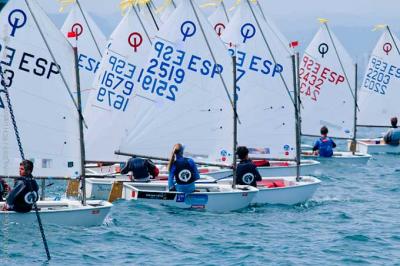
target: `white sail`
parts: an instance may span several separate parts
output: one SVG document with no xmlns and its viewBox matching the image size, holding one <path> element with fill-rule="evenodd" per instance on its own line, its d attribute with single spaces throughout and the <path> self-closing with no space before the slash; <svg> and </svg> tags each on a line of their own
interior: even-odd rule
<svg viewBox="0 0 400 266">
<path fill-rule="evenodd" d="M 153 47 L 148 65 L 139 76 L 135 76 L 136 85 L 135 96 L 131 103 L 136 109 L 129 121 L 132 126 L 129 137 L 124 140 L 120 147 L 121 151 L 150 156 L 168 157 L 172 148 L 175 143 L 183 143 L 186 147 L 186 152 L 197 158 L 201 156 L 205 160 L 214 160 L 222 162 L 227 162 L 231 160 L 233 140 L 232 120 L 233 116 L 228 91 L 233 85 L 231 57 L 207 20 L 196 5 L 191 1 L 182 1 L 166 23 L 162 27 L 153 43 Z"/>
<path fill-rule="evenodd" d="M 244 1 L 235 9 L 235 13 L 221 37 L 228 47 L 231 53 L 237 55 L 237 77 L 239 89 L 238 96 L 238 112 L 241 122 L 238 127 L 238 143 L 249 147 L 253 156 L 258 157 L 293 159 L 296 154 L 295 143 L 296 139 L 295 130 L 295 116 L 294 105 L 290 94 L 293 90 L 293 71 L 291 55 L 275 36 L 274 31 L 258 13 L 256 5 L 251 4 L 251 9 L 248 1 Z"/>
<path fill-rule="evenodd" d="M 208 17 L 208 19 L 213 27 L 218 36 L 221 36 L 229 22 L 229 19 L 228 12 L 223 2 L 221 2 L 217 7 L 213 13 Z"/>
<path fill-rule="evenodd" d="M 103 50 L 105 49 L 106 43 L 106 38 L 102 32 L 89 15 L 77 1 L 73 5 L 61 29 L 62 32 L 71 44 L 73 46 L 78 48 L 78 55 L 80 74 L 81 95 L 82 99 L 82 106 L 85 106 L 90 93 L 92 89 L 92 85 L 96 72 L 99 68 Z"/>
<path fill-rule="evenodd" d="M 74 56 L 71 46 L 39 6 L 35 0 L 10 0 L 0 13 L 0 52 L 1 64 L 10 93 L 13 108 L 26 159 L 34 160 L 35 169 L 33 173 L 37 176 L 72 176 L 79 175 L 80 167 L 79 132 L 77 110 L 74 104 L 72 92 L 76 86 Z M 14 132 L 6 102 L 4 90 L 0 94 L 0 121 L 2 137 L 0 141 L 0 171 L 2 175 L 18 175 L 19 164 L 21 160 Z M 59 72 L 58 63 L 60 67 L 64 80 Z"/>
<path fill-rule="evenodd" d="M 148 59 L 148 54 L 150 50 L 156 29 L 155 24 L 151 21 L 146 21 L 144 17 L 136 9 L 131 7 L 112 34 L 95 80 L 93 86 L 94 90 L 90 97 L 84 114 L 88 129 L 85 136 L 86 156 L 87 160 L 92 161 L 119 161 L 122 159 L 113 153 L 118 149 L 120 143 L 126 136 L 128 129 L 132 127 L 131 117 L 135 109 L 134 99 L 136 90 L 139 90 L 139 83 L 135 81 L 138 77 L 141 69 Z"/>
<path fill-rule="evenodd" d="M 328 127 L 330 136 L 345 138 L 352 138 L 354 134 L 354 108 L 355 102 L 354 98 L 355 72 L 353 61 L 343 46 L 326 24 L 324 23 L 319 30 L 307 48 L 303 57 L 300 62 L 300 91 L 302 106 L 301 112 L 302 120 L 302 133 L 306 135 L 312 135 L 316 136 L 320 135 L 320 129 L 323 125 Z"/>
<path fill-rule="evenodd" d="M 395 117 L 400 118 L 400 110 L 398 102 L 400 98 L 400 54 L 398 48 L 400 44 L 399 40 L 395 35 L 391 35 L 388 30 L 385 30 L 372 53 L 368 64 L 363 82 L 360 87 L 358 104 L 359 103 L 358 125 L 375 126 L 390 126 L 390 118 Z"/>
</svg>

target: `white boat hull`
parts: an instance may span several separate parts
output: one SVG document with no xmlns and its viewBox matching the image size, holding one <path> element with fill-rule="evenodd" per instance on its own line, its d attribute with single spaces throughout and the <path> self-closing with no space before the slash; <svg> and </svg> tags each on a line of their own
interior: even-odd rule
<svg viewBox="0 0 400 266">
<path fill-rule="evenodd" d="M 296 176 L 296 163 L 291 161 L 286 162 L 270 162 L 272 166 L 264 167 L 257 167 L 258 170 L 263 177 L 289 176 Z M 317 173 L 320 163 L 314 160 L 302 160 L 300 167 L 300 174 L 303 176 L 313 175 Z M 232 175 L 232 170 L 228 169 L 224 169 L 213 172 L 211 171 L 206 174 L 218 180 L 226 177 Z"/>
<path fill-rule="evenodd" d="M 231 185 L 215 184 L 196 184 L 196 190 L 201 191 L 188 194 L 167 191 L 168 185 L 164 182 L 154 182 L 152 183 L 124 183 L 123 194 L 123 198 L 127 200 L 133 200 L 170 206 L 179 208 L 188 209 L 194 208 L 197 209 L 203 209 L 214 212 L 228 212 L 242 209 L 248 206 L 252 202 L 258 191 L 256 188 L 245 186 L 238 186 L 236 189 L 232 189 Z"/>
<path fill-rule="evenodd" d="M 108 200 L 109 198 L 113 183 L 117 181 L 128 182 L 132 182 L 127 175 L 117 175 L 116 177 L 98 178 L 86 178 L 86 191 L 87 199 L 94 200 Z M 205 175 L 201 175 L 201 182 L 213 182 L 214 178 Z M 154 182 L 162 182 L 159 178 L 151 181 Z M 167 176 L 165 176 L 161 179 L 165 182 L 167 181 Z"/>
<path fill-rule="evenodd" d="M 97 226 L 103 224 L 112 206 L 111 203 L 103 201 L 87 201 L 87 205 L 83 206 L 79 201 L 64 200 L 60 201 L 39 201 L 38 206 L 41 218 L 43 224 L 53 224 L 67 226 Z M 11 211 L 0 211 L 0 224 L 8 223 L 25 224 L 33 224 L 37 222 L 36 214 L 33 209 L 30 213 L 18 213 Z M 0 203 L 0 209 L 3 207 L 4 203 Z"/>
<path fill-rule="evenodd" d="M 357 142 L 356 150 L 361 153 L 373 154 L 386 153 L 391 153 L 400 154 L 400 145 L 396 146 L 385 144 L 382 139 L 358 139 Z M 349 141 L 348 144 L 350 146 L 351 141 Z"/>
<path fill-rule="evenodd" d="M 259 182 L 257 187 L 259 191 L 256 196 L 253 200 L 252 204 L 272 204 L 289 205 L 293 205 L 305 202 L 311 198 L 319 186 L 321 182 L 320 180 L 314 177 L 306 176 L 302 177 L 300 181 L 296 181 L 296 177 L 268 178 L 263 177 L 263 181 Z M 278 182 L 285 185 L 283 187 L 271 187 L 267 186 Z M 222 180 L 218 182 L 225 183 L 230 183 L 233 181 L 227 180 Z"/>
<path fill-rule="evenodd" d="M 369 161 L 372 156 L 368 154 L 357 152 L 354 154 L 351 152 L 334 152 L 333 156 L 328 158 L 315 155 L 313 155 L 311 150 L 307 151 L 303 151 L 301 156 L 305 159 L 309 159 L 318 161 L 323 164 L 326 164 L 334 162 L 334 163 L 347 164 L 365 164 Z"/>
</svg>

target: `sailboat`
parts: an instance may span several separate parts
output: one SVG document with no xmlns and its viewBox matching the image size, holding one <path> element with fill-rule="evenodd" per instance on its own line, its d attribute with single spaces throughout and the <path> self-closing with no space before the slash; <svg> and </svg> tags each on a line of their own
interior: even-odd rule
<svg viewBox="0 0 400 266">
<path fill-rule="evenodd" d="M 232 121 L 233 114 L 230 90 L 233 86 L 231 57 L 207 20 L 198 7 L 191 0 L 182 2 L 158 32 L 146 67 L 138 71 L 134 78 L 137 86 L 133 103 L 136 110 L 131 116 L 132 127 L 129 131 L 129 136 L 123 139 L 119 149 L 121 153 L 130 151 L 145 157 L 156 157 L 167 158 L 172 145 L 179 142 L 185 145 L 186 154 L 198 161 L 218 163 L 226 167 L 233 161 L 232 138 L 233 134 Z M 198 191 L 187 195 L 177 192 L 168 192 L 168 184 L 164 182 L 140 183 L 123 183 L 122 197 L 126 199 L 170 205 L 181 208 L 200 208 L 212 211 L 228 211 L 237 210 L 248 206 L 258 191 L 255 187 L 238 186 L 234 188 L 229 184 L 200 184 L 195 186 Z"/>
<path fill-rule="evenodd" d="M 356 99 L 355 68 L 351 58 L 341 43 L 330 29 L 326 20 L 322 20 L 322 24 L 319 30 L 307 48 L 303 57 L 300 63 L 300 90 L 302 109 L 301 108 L 302 124 L 302 132 L 303 136 L 308 136 L 319 137 L 319 131 L 322 126 L 327 126 L 329 130 L 329 136 L 342 139 L 354 139 L 356 134 L 355 122 Z M 326 158 L 314 155 L 312 151 L 302 151 L 303 158 L 314 159 L 322 162 L 361 163 L 367 163 L 371 157 L 369 154 L 348 152 L 335 151 L 332 157 Z"/>
<path fill-rule="evenodd" d="M 79 114 L 80 106 L 79 95 L 77 100 L 74 92 L 79 91 L 77 75 L 77 65 L 76 54 L 70 45 L 40 7 L 35 0 L 10 0 L 0 13 L 0 21 L 2 30 L 0 34 L 2 86 L 0 97 L 0 122 L 2 126 L 2 133 L 0 163 L 0 172 L 3 177 L 17 177 L 20 160 L 25 157 L 33 161 L 35 166 L 33 174 L 36 176 L 61 178 L 66 176 L 78 178 L 83 174 L 82 160 L 84 153 L 81 148 L 83 140 L 81 136 L 83 125 L 82 118 Z M 113 204 L 103 201 L 89 201 L 63 200 L 61 201 L 38 201 L 37 204 L 44 223 L 56 223 L 60 225 L 99 225 L 103 223 Z M 32 223 L 36 217 L 34 211 L 22 214 L 11 211 L 0 211 L 0 222 Z"/>
<path fill-rule="evenodd" d="M 74 46 L 78 47 L 79 53 L 78 57 L 80 74 L 81 93 L 82 101 L 82 105 L 84 108 L 92 90 L 92 83 L 99 68 L 99 65 L 102 57 L 102 53 L 106 45 L 107 40 L 101 30 L 82 6 L 79 0 L 76 0 L 72 5 L 69 13 L 61 29 L 61 31 L 73 47 Z"/>
<path fill-rule="evenodd" d="M 236 7 L 236 12 L 221 37 L 232 54 L 236 52 L 238 57 L 238 83 L 240 88 L 242 84 L 250 89 L 240 89 L 238 103 L 241 120 L 239 126 L 239 143 L 251 147 L 251 157 L 261 159 L 259 170 L 263 177 L 290 176 L 296 175 L 296 162 L 294 162 L 296 133 L 294 127 L 295 123 L 293 98 L 289 88 L 293 83 L 292 74 L 290 70 L 292 66 L 291 57 L 292 51 L 288 48 L 288 43 L 273 23 L 267 19 L 258 4 L 252 4 L 251 10 L 245 0 Z M 301 164 L 301 175 L 313 174 L 318 167 L 319 163 L 312 160 L 303 160 Z M 207 173 L 217 179 L 227 175 L 229 169 Z M 264 159 L 269 159 L 270 166 L 262 166 Z M 282 62 L 273 63 L 273 57 L 278 57 Z M 281 74 L 282 68 L 287 68 L 285 78 Z M 274 99 L 273 103 L 265 99 Z M 266 35 L 268 40 L 264 39 Z M 268 57 L 263 55 L 267 53 Z"/>
<path fill-rule="evenodd" d="M 281 39 L 274 37 L 273 30 L 262 17 L 255 5 L 246 0 L 240 4 L 221 38 L 228 46 L 230 53 L 238 57 L 237 65 L 238 103 L 238 113 L 240 121 L 238 128 L 238 145 L 249 147 L 252 156 L 262 157 L 266 156 L 285 160 L 296 159 L 296 105 L 293 101 L 291 90 L 296 83 L 293 79 L 293 71 L 295 67 L 293 63 L 293 56 L 289 50 L 281 44 Z M 259 191 L 253 202 L 260 204 L 297 204 L 310 199 L 320 184 L 319 179 L 309 176 L 302 176 L 282 177 L 278 174 L 274 177 L 264 177 L 264 167 L 258 167 L 263 180 L 257 184 Z M 220 180 L 221 184 L 227 182 L 224 178 Z M 213 176 L 213 172 L 207 175 Z M 229 173 L 228 169 L 225 174 Z"/>
<path fill-rule="evenodd" d="M 400 92 L 399 88 L 400 84 L 397 71 L 400 60 L 399 40 L 392 32 L 389 26 L 383 26 L 383 32 L 374 49 L 370 57 L 365 76 L 360 88 L 360 94 L 358 103 L 359 107 L 357 127 L 366 127 L 387 128 L 390 124 L 390 118 L 395 117 L 400 118 L 400 111 L 397 100 L 400 98 Z M 373 138 L 371 139 L 357 139 L 356 149 L 360 152 L 373 154 L 378 153 L 400 153 L 400 145 L 396 146 L 385 144 L 382 138 Z"/>
</svg>

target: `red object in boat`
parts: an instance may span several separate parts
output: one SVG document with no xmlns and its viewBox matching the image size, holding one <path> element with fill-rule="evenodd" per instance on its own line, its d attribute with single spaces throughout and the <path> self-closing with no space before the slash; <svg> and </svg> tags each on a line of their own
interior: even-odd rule
<svg viewBox="0 0 400 266">
<path fill-rule="evenodd" d="M 211 171 L 207 168 L 201 168 L 203 169 L 199 169 L 199 172 L 202 174 L 208 173 Z"/>
<path fill-rule="evenodd" d="M 259 182 L 256 183 L 259 185 L 266 186 L 264 187 L 272 188 L 285 187 L 285 184 L 283 180 L 263 180 Z"/>
<path fill-rule="evenodd" d="M 270 164 L 268 160 L 254 160 L 253 162 L 257 167 L 270 166 Z"/>
</svg>

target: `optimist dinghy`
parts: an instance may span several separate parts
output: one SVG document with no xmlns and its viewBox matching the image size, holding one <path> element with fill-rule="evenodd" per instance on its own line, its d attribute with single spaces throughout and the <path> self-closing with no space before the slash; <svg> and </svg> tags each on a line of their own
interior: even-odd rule
<svg viewBox="0 0 400 266">
<path fill-rule="evenodd" d="M 330 29 L 325 21 L 306 50 L 304 55 L 300 63 L 300 92 L 303 109 L 301 110 L 302 120 L 302 135 L 318 137 L 321 126 L 327 126 L 329 129 L 329 137 L 355 140 L 356 131 L 356 90 L 355 69 L 351 58 L 343 46 Z M 325 158 L 316 156 L 309 150 L 302 151 L 302 158 L 307 159 L 316 160 L 325 164 L 336 162 L 347 164 L 366 164 L 371 157 L 370 155 L 362 152 L 355 153 L 338 151 L 331 158 Z"/>
<path fill-rule="evenodd" d="M 2 78 L 0 94 L 0 122 L 2 129 L 0 164 L 0 175 L 4 177 L 18 176 L 19 163 L 24 154 L 35 163 L 33 174 L 37 176 L 66 177 L 64 176 L 76 177 L 82 175 L 84 181 L 83 160 L 84 154 L 81 150 L 83 143 L 83 123 L 78 111 L 81 107 L 78 82 L 76 54 L 66 39 L 46 15 L 35 0 L 10 0 L 0 13 L 1 30 L 0 35 L 0 59 L 7 63 L 0 65 L 0 70 Z M 91 202 L 87 205 L 83 199 L 83 203 L 76 201 L 48 201 L 39 203 L 39 213 L 43 214 L 42 223 L 55 223 L 77 225 L 97 225 L 102 223 L 110 210 L 112 204 L 102 201 Z M 9 211 L 1 211 L 0 220 L 11 218 L 18 222 L 25 219 L 31 221 L 36 213 L 19 214 Z"/>
<path fill-rule="evenodd" d="M 196 192 L 189 194 L 168 191 L 168 184 L 165 182 L 153 182 L 151 183 L 124 183 L 123 192 L 122 194 L 124 199 L 129 200 L 134 200 L 165 205 L 180 208 L 189 209 L 187 208 L 202 209 L 214 212 L 228 212 L 242 209 L 250 205 L 250 204 L 258 193 L 258 189 L 250 186 L 237 186 L 234 188 L 229 184 L 224 185 L 218 184 L 196 184 Z"/>
<path fill-rule="evenodd" d="M 400 44 L 398 39 L 388 26 L 384 26 L 383 32 L 374 49 L 371 55 L 364 79 L 360 89 L 359 106 L 358 118 L 357 122 L 359 127 L 367 127 L 388 128 L 391 117 L 396 117 L 400 120 L 400 112 L 398 100 L 400 97 L 400 80 L 397 75 L 392 71 L 397 71 L 400 66 L 400 52 L 398 48 Z M 371 154 L 380 153 L 400 153 L 400 145 L 396 146 L 386 144 L 382 139 L 371 138 L 373 139 L 361 139 L 357 140 L 357 145 L 356 150 L 360 152 L 366 152 Z"/>
<path fill-rule="evenodd" d="M 74 200 L 63 200 L 59 201 L 38 201 L 37 204 L 43 224 L 54 224 L 66 226 L 97 226 L 102 224 L 106 218 L 112 206 L 112 204 L 106 201 L 94 200 L 87 201 L 86 205 L 82 205 L 81 202 Z M 36 221 L 36 215 L 34 210 L 28 213 L 18 213 L 11 211 L 0 211 L 0 223 L 3 224 L 7 223 L 26 224 L 34 224 Z M 0 209 L 3 207 L 4 203 L 0 203 Z"/>
</svg>

